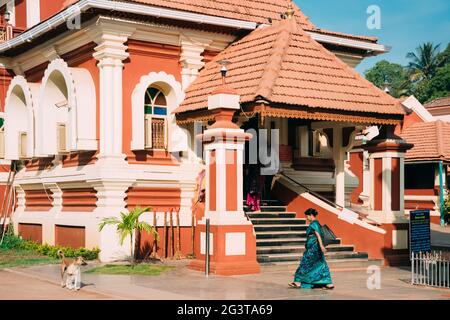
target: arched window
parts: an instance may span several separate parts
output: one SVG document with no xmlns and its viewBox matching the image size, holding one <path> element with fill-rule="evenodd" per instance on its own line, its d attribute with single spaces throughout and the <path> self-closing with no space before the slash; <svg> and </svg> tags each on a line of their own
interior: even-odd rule
<svg viewBox="0 0 450 320">
<path fill-rule="evenodd" d="M 157 88 L 152 86 L 146 89 L 144 104 L 145 112 L 145 149 L 167 149 L 167 101 L 163 92 Z"/>
</svg>

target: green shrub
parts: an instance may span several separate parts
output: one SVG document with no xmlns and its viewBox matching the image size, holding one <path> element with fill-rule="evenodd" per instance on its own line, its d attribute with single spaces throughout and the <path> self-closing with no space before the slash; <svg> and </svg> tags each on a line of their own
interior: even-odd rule
<svg viewBox="0 0 450 320">
<path fill-rule="evenodd" d="M 20 248 L 22 245 L 24 241 L 20 238 L 15 236 L 7 235 L 6 234 L 0 247 L 0 248 L 5 249 L 11 249 Z"/>
<path fill-rule="evenodd" d="M 0 248 L 5 249 L 20 249 L 38 252 L 38 253 L 49 256 L 49 257 L 58 258 L 58 251 L 61 250 L 63 254 L 67 257 L 75 257 L 82 256 L 86 260 L 93 260 L 98 259 L 100 249 L 96 248 L 91 250 L 84 248 L 80 248 L 76 249 L 69 247 L 58 246 L 54 246 L 47 244 L 39 244 L 30 240 L 24 240 L 19 237 L 13 235 L 5 236 L 4 240 Z"/>
</svg>

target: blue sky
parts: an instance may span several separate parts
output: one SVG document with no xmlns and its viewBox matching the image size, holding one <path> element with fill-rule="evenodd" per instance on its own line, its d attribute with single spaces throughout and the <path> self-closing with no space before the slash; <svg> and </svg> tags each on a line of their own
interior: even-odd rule
<svg viewBox="0 0 450 320">
<path fill-rule="evenodd" d="M 316 26 L 325 29 L 353 34 L 375 36 L 379 38 L 379 43 L 393 47 L 389 53 L 365 59 L 356 69 L 361 73 L 372 66 L 378 61 L 385 59 L 389 61 L 406 65 L 407 61 L 406 56 L 407 52 L 412 51 L 423 42 L 430 41 L 436 44 L 440 43 L 443 50 L 450 41 L 450 0 L 293 0 Z M 369 5 L 378 5 L 381 10 L 381 29 L 368 29 L 366 21 L 369 16 L 366 12 Z"/>
</svg>

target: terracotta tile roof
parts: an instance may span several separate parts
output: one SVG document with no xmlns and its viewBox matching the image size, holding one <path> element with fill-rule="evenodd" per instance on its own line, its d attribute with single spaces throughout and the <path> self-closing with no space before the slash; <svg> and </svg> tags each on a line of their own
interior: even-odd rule
<svg viewBox="0 0 450 320">
<path fill-rule="evenodd" d="M 447 97 L 439 98 L 432 101 L 424 105 L 426 107 L 424 108 L 430 109 L 444 107 L 450 107 L 450 96 Z"/>
<path fill-rule="evenodd" d="M 241 103 L 254 102 L 261 97 L 272 103 L 358 112 L 368 112 L 378 114 L 390 114 L 401 115 L 405 114 L 400 102 L 376 87 L 362 77 L 354 70 L 314 40 L 292 19 L 286 19 L 267 27 L 257 29 L 247 36 L 231 45 L 208 63 L 200 73 L 198 78 L 187 88 L 185 101 L 174 111 L 178 113 L 207 108 L 207 96 L 221 83 L 219 69 L 218 60 L 226 59 L 231 62 L 227 76 L 227 84 L 241 94 Z"/>
<path fill-rule="evenodd" d="M 285 13 L 288 7 L 289 0 L 203 0 L 117 0 L 120 1 L 134 2 L 180 10 L 227 18 L 254 22 L 261 24 L 269 24 L 268 17 L 274 21 L 280 20 L 280 14 Z M 309 29 L 317 29 L 294 3 L 295 15 L 298 23 L 304 28 Z"/>
<path fill-rule="evenodd" d="M 438 120 L 433 122 L 424 122 L 416 123 L 408 127 L 401 133 L 401 137 L 409 143 L 415 144 L 413 148 L 407 151 L 406 156 L 406 161 L 421 160 L 445 160 L 450 161 L 450 123 L 444 121 Z"/>
<path fill-rule="evenodd" d="M 289 0 L 248 0 L 244 1 L 240 0 L 116 0 L 119 1 L 125 1 L 141 3 L 181 10 L 240 20 L 249 21 L 261 24 L 269 24 L 268 17 L 274 22 L 281 20 L 280 14 L 284 13 L 288 6 Z M 323 34 L 332 35 L 340 37 L 375 43 L 379 40 L 375 37 L 362 36 L 349 34 L 322 29 L 316 27 L 294 2 L 292 2 L 295 13 L 296 21 L 301 25 L 303 29 Z"/>
</svg>

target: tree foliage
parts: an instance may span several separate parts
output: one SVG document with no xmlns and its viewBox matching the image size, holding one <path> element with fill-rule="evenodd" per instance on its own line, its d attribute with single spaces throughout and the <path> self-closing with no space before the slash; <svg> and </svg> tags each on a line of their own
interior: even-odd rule
<svg viewBox="0 0 450 320">
<path fill-rule="evenodd" d="M 409 80 L 408 72 L 404 67 L 399 64 L 391 63 L 385 60 L 383 60 L 376 63 L 374 67 L 366 71 L 365 74 L 366 79 L 375 84 L 378 88 L 383 89 L 385 88 L 385 84 L 389 86 L 390 94 L 395 97 L 398 98 L 405 95 L 408 95 L 411 86 Z"/>
<path fill-rule="evenodd" d="M 409 60 L 409 64 L 405 66 L 389 62 L 385 60 L 379 62 L 373 67 L 364 73 L 367 80 L 368 80 L 381 89 L 388 85 L 390 90 L 390 94 L 397 98 L 404 96 L 414 95 L 422 103 L 426 103 L 437 98 L 450 96 L 450 42 L 445 50 L 440 51 L 440 45 L 435 45 L 431 42 L 427 42 L 416 48 L 415 52 L 410 52 L 406 55 Z"/>
</svg>

